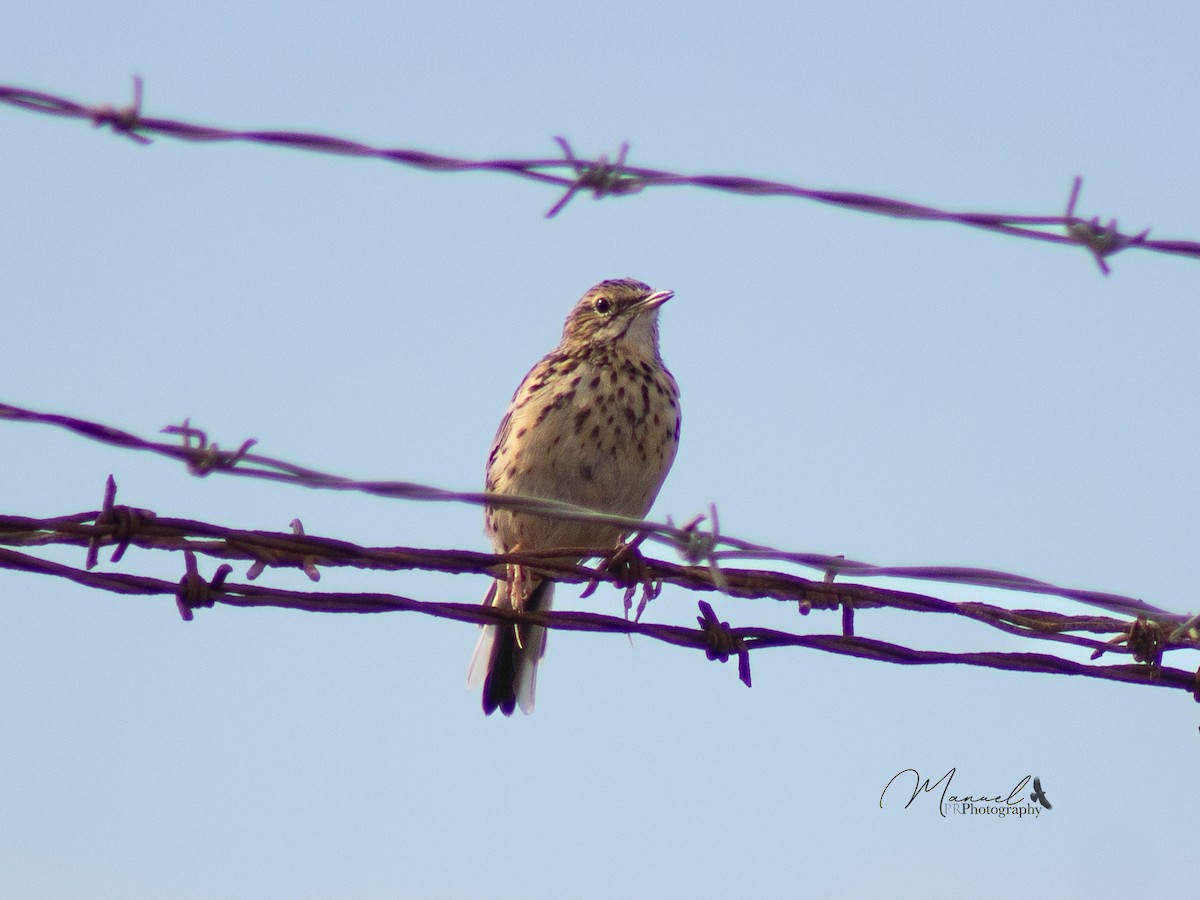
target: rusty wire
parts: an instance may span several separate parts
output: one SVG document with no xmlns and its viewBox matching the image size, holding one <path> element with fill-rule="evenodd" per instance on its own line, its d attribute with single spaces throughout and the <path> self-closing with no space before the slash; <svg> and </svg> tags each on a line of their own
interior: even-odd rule
<svg viewBox="0 0 1200 900">
<path fill-rule="evenodd" d="M 143 145 L 151 143 L 149 134 L 196 142 L 248 142 L 328 154 L 372 158 L 429 171 L 450 172 L 483 171 L 504 173 L 556 186 L 564 192 L 546 214 L 556 216 L 578 192 L 588 191 L 596 198 L 631 195 L 649 187 L 688 186 L 752 196 L 787 196 L 888 217 L 953 223 L 1023 238 L 1085 247 L 1105 275 L 1109 274 L 1108 258 L 1128 247 L 1200 260 L 1200 241 L 1149 239 L 1149 228 L 1133 235 L 1121 232 L 1114 218 L 1104 224 L 1098 216 L 1087 220 L 1074 214 L 1083 181 L 1075 177 L 1064 212 L 1056 215 L 1024 215 L 950 211 L 866 193 L 810 189 L 787 183 L 740 176 L 718 175 L 685 175 L 627 164 L 629 145 L 623 143 L 614 162 L 603 155 L 594 161 L 578 158 L 566 138 L 555 138 L 563 155 L 554 158 L 472 160 L 401 148 L 381 148 L 329 135 L 289 131 L 228 129 L 142 115 L 142 80 L 135 77 L 133 102 L 121 107 L 110 104 L 88 105 L 44 92 L 0 84 L 0 102 L 28 111 L 89 121 L 96 127 L 106 127 Z"/>
<path fill-rule="evenodd" d="M 703 516 L 682 527 L 603 517 L 677 550 L 684 564 L 641 556 L 635 578 L 622 566 L 579 564 L 579 556 L 603 556 L 603 548 L 520 554 L 494 554 L 460 550 L 366 546 L 306 533 L 296 520 L 288 532 L 236 529 L 116 504 L 116 484 L 110 476 L 100 509 L 50 518 L 0 515 L 0 545 L 25 548 L 63 545 L 87 548 L 84 569 L 0 547 L 0 567 L 63 578 L 85 586 L 125 594 L 171 596 L 186 620 L 198 609 L 217 603 L 236 606 L 271 606 L 320 612 L 413 612 L 483 625 L 524 615 L 550 628 L 640 635 L 679 646 L 704 650 L 708 658 L 724 661 L 736 655 L 740 679 L 750 684 L 750 654 L 769 647 L 799 647 L 899 664 L 962 664 L 1007 670 L 1066 674 L 1190 690 L 1200 698 L 1200 674 L 1161 665 L 1164 652 L 1200 648 L 1197 620 L 1160 610 L 1133 598 L 1068 589 L 1006 573 L 947 567 L 882 568 L 819 554 L 785 553 L 700 529 Z M 269 568 L 299 568 L 316 582 L 323 568 L 350 567 L 364 570 L 499 574 L 507 564 L 519 563 L 565 582 L 608 582 L 626 590 L 626 611 L 637 588 L 668 583 L 696 592 L 719 592 L 738 599 L 767 599 L 794 604 L 802 615 L 814 610 L 842 610 L 842 634 L 798 634 L 761 627 L 729 627 L 701 600 L 697 629 L 584 612 L 521 613 L 474 604 L 428 602 L 388 593 L 301 592 L 230 582 L 231 561 L 248 563 L 247 579 L 253 581 Z M 470 492 L 452 492 L 404 482 L 359 482 L 250 453 L 251 440 L 224 452 L 189 424 L 163 429 L 182 438 L 181 445 L 150 441 L 99 423 L 0 404 L 0 420 L 49 424 L 109 444 L 163 454 L 184 461 L 195 475 L 221 472 L 312 487 L 357 490 L 388 497 L 483 504 L 505 502 L 542 515 L 572 517 L 601 515 L 564 504 Z M 916 649 L 854 635 L 854 612 L 881 608 L 958 616 L 1022 638 L 1064 644 L 1090 651 L 1091 661 L 1081 662 L 1046 653 L 1006 652 L 951 653 Z M 835 574 L 916 578 L 1056 595 L 1111 610 L 1126 618 L 1009 608 L 833 580 Z M 178 582 L 121 573 L 95 571 L 101 548 L 113 547 L 110 563 L 119 562 L 129 546 L 185 554 L 185 574 Z M 730 560 L 754 558 L 802 564 L 826 573 L 818 581 L 778 570 L 729 567 Z M 1093 662 L 1106 653 L 1132 655 L 1135 664 L 1100 665 Z M 222 561 L 211 578 L 201 576 L 197 556 Z"/>
</svg>

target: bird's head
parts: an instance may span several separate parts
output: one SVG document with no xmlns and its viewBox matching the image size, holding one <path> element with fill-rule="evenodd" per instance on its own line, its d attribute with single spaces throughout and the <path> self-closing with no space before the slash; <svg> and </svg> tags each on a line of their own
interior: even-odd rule
<svg viewBox="0 0 1200 900">
<path fill-rule="evenodd" d="M 572 310 L 565 323 L 562 344 L 563 348 L 581 350 L 588 347 L 614 346 L 632 354 L 652 357 L 658 354 L 657 309 L 674 295 L 670 290 L 655 291 L 644 283 L 630 279 L 616 279 L 602 282 L 589 289 Z"/>
</svg>

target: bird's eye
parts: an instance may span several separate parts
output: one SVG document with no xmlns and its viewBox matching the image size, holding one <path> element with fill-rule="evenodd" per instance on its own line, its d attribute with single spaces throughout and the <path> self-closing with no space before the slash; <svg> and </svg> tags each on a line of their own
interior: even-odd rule
<svg viewBox="0 0 1200 900">
<path fill-rule="evenodd" d="M 594 307 L 597 313 L 604 315 L 608 315 L 611 309 L 611 304 L 608 298 L 604 296 L 599 296 L 594 302 Z"/>
</svg>

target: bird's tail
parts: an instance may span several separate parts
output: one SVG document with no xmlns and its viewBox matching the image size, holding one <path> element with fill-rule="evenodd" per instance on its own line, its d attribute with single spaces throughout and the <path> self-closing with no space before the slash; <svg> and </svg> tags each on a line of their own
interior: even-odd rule
<svg viewBox="0 0 1200 900">
<path fill-rule="evenodd" d="M 526 715 L 533 711 L 537 664 L 545 650 L 546 628 L 529 624 L 512 625 L 485 625 L 469 666 L 467 688 L 483 687 L 482 702 L 485 713 L 489 715 L 497 709 L 508 717 L 518 705 Z M 523 605 L 523 610 L 539 612 L 548 611 L 552 608 L 554 581 L 541 580 L 533 587 Z M 484 604 L 513 609 L 509 597 L 510 585 L 507 581 L 495 580 L 484 600 Z"/>
</svg>

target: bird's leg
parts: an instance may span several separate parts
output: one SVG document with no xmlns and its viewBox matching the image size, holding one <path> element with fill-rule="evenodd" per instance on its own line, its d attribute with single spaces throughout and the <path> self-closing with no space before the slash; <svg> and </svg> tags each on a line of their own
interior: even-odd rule
<svg viewBox="0 0 1200 900">
<path fill-rule="evenodd" d="M 508 584 L 509 602 L 512 609 L 519 612 L 523 610 L 532 590 L 531 578 L 526 567 L 518 563 L 509 563 L 506 567 L 506 580 Z M 519 623 L 514 622 L 513 627 L 517 647 L 524 650 Z M 511 552 L 519 552 L 522 548 L 519 543 L 513 547 Z"/>
</svg>

